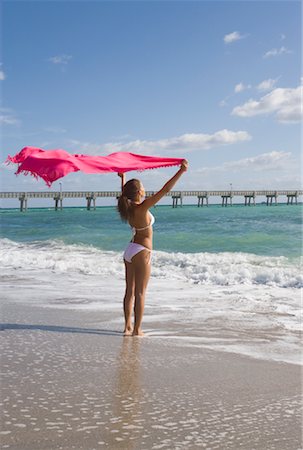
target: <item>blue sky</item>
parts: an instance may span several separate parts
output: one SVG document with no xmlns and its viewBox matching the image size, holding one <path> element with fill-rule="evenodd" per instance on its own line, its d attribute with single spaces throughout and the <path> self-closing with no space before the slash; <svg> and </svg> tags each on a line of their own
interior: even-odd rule
<svg viewBox="0 0 303 450">
<path fill-rule="evenodd" d="M 136 1 L 90 2 L 7 1 L 2 2 L 2 49 L 0 72 L 2 102 L 0 114 L 2 128 L 1 162 L 28 145 L 49 149 L 63 148 L 73 153 L 103 155 L 120 150 L 138 153 L 185 157 L 190 161 L 190 170 L 177 185 L 181 189 L 227 189 L 231 181 L 235 189 L 254 188 L 292 189 L 300 186 L 300 169 L 301 13 L 301 3 L 296 1 Z M 78 173 L 69 175 L 62 180 L 64 190 L 118 189 L 117 175 L 86 175 Z M 45 183 L 23 176 L 16 177 L 12 168 L 1 165 L 2 190 L 46 190 Z M 140 175 L 147 189 L 158 189 L 176 169 L 148 171 Z M 59 182 L 55 182 L 52 189 L 58 189 Z M 139 176 L 135 171 L 128 176 Z"/>
</svg>

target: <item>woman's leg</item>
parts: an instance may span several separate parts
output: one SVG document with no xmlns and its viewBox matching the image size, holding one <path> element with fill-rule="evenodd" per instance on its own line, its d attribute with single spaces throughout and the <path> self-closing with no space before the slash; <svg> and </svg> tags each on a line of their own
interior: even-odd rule
<svg viewBox="0 0 303 450">
<path fill-rule="evenodd" d="M 133 336 L 143 336 L 144 334 L 141 329 L 141 326 L 143 317 L 145 298 L 145 294 L 148 282 L 150 277 L 151 267 L 150 261 L 151 255 L 150 251 L 144 249 L 132 258 L 132 262 L 134 270 L 135 278 L 135 304 L 134 309 L 135 317 L 135 321 L 133 333 Z"/>
<path fill-rule="evenodd" d="M 131 324 L 132 315 L 133 303 L 135 291 L 135 281 L 133 264 L 128 262 L 124 260 L 125 266 L 125 274 L 126 286 L 124 299 L 123 303 L 124 309 L 125 324 L 124 333 L 126 335 L 131 335 L 133 330 L 132 323 Z"/>
</svg>

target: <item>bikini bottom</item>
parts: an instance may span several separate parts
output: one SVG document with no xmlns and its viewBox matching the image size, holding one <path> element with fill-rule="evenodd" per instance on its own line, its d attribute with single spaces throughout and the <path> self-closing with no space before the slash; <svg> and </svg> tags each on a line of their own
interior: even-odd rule
<svg viewBox="0 0 303 450">
<path fill-rule="evenodd" d="M 137 254 L 143 250 L 148 250 L 150 253 L 151 255 L 151 250 L 147 248 L 140 244 L 136 243 L 130 242 L 126 248 L 123 256 L 126 261 L 130 263 L 132 262 L 132 258 Z M 149 260 L 149 264 L 151 259 L 151 257 Z"/>
</svg>

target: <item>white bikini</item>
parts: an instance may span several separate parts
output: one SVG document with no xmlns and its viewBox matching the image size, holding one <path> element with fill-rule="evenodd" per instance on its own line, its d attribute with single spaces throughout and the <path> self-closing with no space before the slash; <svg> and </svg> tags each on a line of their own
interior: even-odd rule
<svg viewBox="0 0 303 450">
<path fill-rule="evenodd" d="M 130 263 L 132 262 L 132 258 L 138 253 L 143 250 L 147 250 L 151 253 L 151 250 L 144 246 L 140 244 L 133 242 L 137 231 L 142 231 L 149 228 L 150 227 L 152 227 L 155 221 L 155 219 L 153 215 L 149 212 L 151 220 L 150 219 L 150 224 L 145 227 L 141 228 L 138 228 L 132 227 L 132 231 L 133 235 L 132 240 L 128 245 L 126 248 L 123 256 L 126 261 Z M 149 262 L 150 264 L 150 259 Z"/>
</svg>

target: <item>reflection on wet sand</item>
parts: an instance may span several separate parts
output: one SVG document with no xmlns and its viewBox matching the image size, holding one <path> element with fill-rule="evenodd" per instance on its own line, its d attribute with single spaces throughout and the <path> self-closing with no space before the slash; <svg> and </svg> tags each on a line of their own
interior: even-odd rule
<svg viewBox="0 0 303 450">
<path fill-rule="evenodd" d="M 142 422 L 144 422 L 144 412 L 142 408 L 144 402 L 143 397 L 144 390 L 142 386 L 141 365 L 141 357 L 140 352 L 142 344 L 142 338 L 123 337 L 122 344 L 118 357 L 117 379 L 113 389 L 113 420 L 116 420 L 115 428 L 117 431 L 115 442 L 121 442 L 121 447 L 124 440 L 124 449 L 127 441 L 127 449 L 133 449 L 136 445 L 136 441 L 140 436 L 140 430 L 143 430 Z"/>
</svg>

